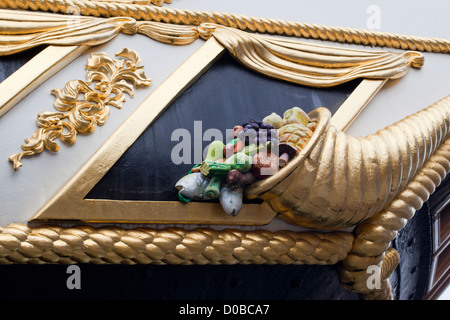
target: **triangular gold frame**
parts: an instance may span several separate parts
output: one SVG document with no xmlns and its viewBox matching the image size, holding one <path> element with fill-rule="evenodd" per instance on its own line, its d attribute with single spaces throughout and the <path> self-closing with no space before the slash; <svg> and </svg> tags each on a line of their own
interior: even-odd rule
<svg viewBox="0 0 450 320">
<path fill-rule="evenodd" d="M 124 122 L 102 146 L 62 188 L 31 218 L 29 222 L 40 222 L 63 221 L 91 223 L 130 223 L 183 224 L 232 225 L 266 225 L 277 215 L 266 202 L 259 204 L 246 204 L 236 217 L 221 214 L 220 203 L 201 203 L 191 202 L 186 204 L 176 201 L 141 201 L 84 199 L 90 190 L 95 186 L 114 164 L 142 133 L 172 102 L 213 65 L 216 60 L 227 50 L 212 37 L 211 37 L 148 97 Z M 333 118 L 334 125 L 340 129 L 344 129 L 349 125 L 384 84 L 387 80 L 370 80 L 364 79 L 361 83 L 343 104 Z"/>
</svg>

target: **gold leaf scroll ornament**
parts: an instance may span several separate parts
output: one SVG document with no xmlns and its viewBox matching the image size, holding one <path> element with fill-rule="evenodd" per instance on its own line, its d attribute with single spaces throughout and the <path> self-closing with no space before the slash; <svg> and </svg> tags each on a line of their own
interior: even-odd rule
<svg viewBox="0 0 450 320">
<path fill-rule="evenodd" d="M 115 55 L 124 59 L 112 59 L 105 53 L 92 53 L 87 62 L 87 81 L 77 80 L 68 81 L 63 90 L 55 89 L 50 92 L 56 96 L 54 107 L 59 112 L 43 112 L 38 114 L 37 121 L 39 129 L 34 132 L 32 138 L 26 139 L 26 144 L 22 145 L 23 151 L 10 156 L 9 160 L 13 162 L 13 166 L 15 170 L 22 166 L 21 159 L 25 156 L 30 156 L 41 152 L 45 149 L 56 152 L 61 148 L 54 140 L 59 139 L 67 143 L 72 144 L 76 142 L 78 133 L 89 134 L 106 122 L 110 112 L 110 106 L 121 108 L 126 99 L 124 93 L 127 93 L 130 97 L 134 97 L 134 87 L 148 86 L 153 82 L 146 77 L 142 66 L 138 66 L 140 59 L 136 52 L 125 48 Z M 84 94 L 84 99 L 79 99 L 79 94 Z M 95 88 L 90 88 L 93 83 Z"/>
</svg>

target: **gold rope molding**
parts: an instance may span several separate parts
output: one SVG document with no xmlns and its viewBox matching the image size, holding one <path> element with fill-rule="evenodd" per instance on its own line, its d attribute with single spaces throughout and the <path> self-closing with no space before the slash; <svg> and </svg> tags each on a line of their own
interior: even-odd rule
<svg viewBox="0 0 450 320">
<path fill-rule="evenodd" d="M 379 290 L 368 290 L 366 283 L 368 275 L 365 271 L 368 266 L 378 264 L 383 270 L 383 264 L 390 265 L 395 269 L 399 259 L 394 259 L 386 251 L 392 241 L 406 224 L 416 213 L 450 171 L 450 138 L 447 138 L 441 146 L 435 152 L 414 178 L 398 196 L 383 210 L 368 220 L 358 225 L 354 231 L 355 241 L 351 252 L 344 260 L 339 271 L 340 280 L 344 287 L 350 290 L 363 293 L 366 299 L 392 299 L 389 280 L 385 277 Z M 450 103 L 450 98 L 438 102 L 443 104 Z"/>
<path fill-rule="evenodd" d="M 305 232 L 299 233 L 287 231 L 272 232 L 263 230 L 243 231 L 227 229 L 219 231 L 208 228 L 189 230 L 178 228 L 168 228 L 160 230 L 149 228 L 124 229 L 119 227 L 95 228 L 91 226 L 80 226 L 69 228 L 54 226 L 44 226 L 32 228 L 24 224 L 13 223 L 0 229 L 0 264 L 44 264 L 48 263 L 63 264 L 88 263 L 97 264 L 181 264 L 185 265 L 200 264 L 335 264 L 345 258 L 352 247 L 354 236 L 347 232 Z"/>
<path fill-rule="evenodd" d="M 74 7 L 78 8 L 81 15 L 93 16 L 112 17 L 126 16 L 139 20 L 147 20 L 170 23 L 196 25 L 206 22 L 214 23 L 243 30 L 297 37 L 318 39 L 339 42 L 421 51 L 443 53 L 450 53 L 450 39 L 427 38 L 363 30 L 351 28 L 335 27 L 295 22 L 291 22 L 278 19 L 260 18 L 228 13 L 211 12 L 179 9 L 172 9 L 164 7 L 146 6 L 136 4 L 113 2 L 77 0 L 66 1 L 58 0 L 0 0 L 0 8 L 48 11 L 56 13 L 71 13 Z"/>
<path fill-rule="evenodd" d="M 444 150 L 446 146 L 444 141 L 449 140 L 450 132 L 450 95 L 428 107 L 366 137 L 354 138 L 338 130 L 330 123 L 331 115 L 328 109 L 318 108 L 309 113 L 310 118 L 317 123 L 317 128 L 305 148 L 282 170 L 271 176 L 247 186 L 245 190 L 246 197 L 250 199 L 258 198 L 267 201 L 281 217 L 291 223 L 314 229 L 341 229 L 356 226 L 374 216 L 391 204 L 396 202 L 403 193 L 407 194 L 406 205 L 413 204 L 417 211 L 416 203 L 425 192 L 415 187 L 414 181 L 428 177 L 429 172 L 423 173 L 431 156 L 439 150 Z M 443 159 L 450 160 L 448 153 Z M 370 247 L 363 250 L 370 251 Z"/>
</svg>

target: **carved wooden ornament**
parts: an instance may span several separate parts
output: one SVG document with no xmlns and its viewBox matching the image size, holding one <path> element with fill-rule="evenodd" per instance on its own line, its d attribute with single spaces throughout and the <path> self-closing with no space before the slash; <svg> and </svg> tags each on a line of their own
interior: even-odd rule
<svg viewBox="0 0 450 320">
<path fill-rule="evenodd" d="M 430 196 L 450 170 L 450 98 L 446 97 L 425 109 L 364 138 L 348 136 L 344 131 L 378 90 L 390 79 L 401 79 L 411 67 L 420 68 L 425 63 L 421 51 L 449 53 L 449 41 L 313 25 L 228 14 L 169 9 L 135 2 L 26 0 L 22 1 L 0 1 L 0 55 L 12 54 L 40 45 L 50 45 L 49 50 L 64 45 L 61 59 L 48 68 L 61 68 L 79 50 L 109 41 L 120 33 L 145 35 L 154 40 L 173 45 L 187 45 L 200 38 L 206 43 L 140 105 L 80 170 L 31 218 L 29 222 L 79 221 L 83 225 L 72 227 L 15 223 L 0 228 L 0 263 L 99 263 L 210 264 L 263 263 L 276 264 L 339 264 L 338 278 L 347 289 L 362 293 L 368 299 L 388 299 L 393 297 L 388 277 L 398 264 L 399 254 L 389 245 L 399 231 Z M 267 76 L 305 86 L 330 87 L 359 78 L 365 79 L 334 116 L 325 108 L 316 109 L 308 114 L 318 125 L 309 142 L 287 166 L 271 177 L 251 184 L 244 192 L 248 199 L 262 199 L 263 203 L 246 205 L 237 217 L 222 215 L 216 203 L 191 203 L 187 205 L 177 202 L 89 200 L 84 197 L 147 127 L 161 114 L 172 100 L 189 86 L 226 50 L 244 66 Z M 135 88 L 150 86 L 151 80 L 144 75 L 145 63 L 132 48 L 125 48 L 113 59 L 102 53 L 94 53 L 87 64 L 87 80 L 75 79 L 61 89 L 54 89 L 56 112 L 45 112 L 38 116 L 38 129 L 17 154 L 9 156 L 15 170 L 20 168 L 22 156 L 36 155 L 44 150 L 57 151 L 56 137 L 67 143 L 75 143 L 78 133 L 91 133 L 106 121 L 110 106 L 121 107 L 126 93 L 132 96 Z M 310 229 L 302 232 L 257 230 L 215 229 L 211 225 L 264 225 L 277 218 Z M 289 38 L 268 36 L 263 33 L 399 48 L 406 51 L 366 50 L 310 43 Z M 383 279 L 381 289 L 367 288 L 367 268 L 374 265 L 381 267 Z M 80 14 L 76 28 L 66 28 L 71 19 L 69 6 L 77 6 Z M 24 95 L 34 89 L 34 78 L 15 91 L 14 97 Z M 11 98 L 0 105 L 0 116 L 12 109 L 19 100 Z M 122 223 L 152 223 L 160 227 L 123 228 Z M 163 227 L 168 224 L 209 225 L 201 228 Z M 89 224 L 108 221 L 118 226 L 95 228 Z M 12 20 L 17 27 L 17 33 L 7 31 Z M 161 6 L 163 1 L 150 1 Z"/>
</svg>

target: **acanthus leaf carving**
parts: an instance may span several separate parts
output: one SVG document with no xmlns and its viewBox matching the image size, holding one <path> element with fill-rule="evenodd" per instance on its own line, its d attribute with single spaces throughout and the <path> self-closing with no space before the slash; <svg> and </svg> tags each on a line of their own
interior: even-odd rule
<svg viewBox="0 0 450 320">
<path fill-rule="evenodd" d="M 146 77 L 143 66 L 139 66 L 140 58 L 136 51 L 125 49 L 115 55 L 124 59 L 112 59 L 105 53 L 92 53 L 87 62 L 87 81 L 77 80 L 71 80 L 62 89 L 58 88 L 51 91 L 55 98 L 54 106 L 57 112 L 46 111 L 38 114 L 37 121 L 39 128 L 33 133 L 32 138 L 26 139 L 21 151 L 8 157 L 12 163 L 15 170 L 22 166 L 21 159 L 25 156 L 29 156 L 40 153 L 45 149 L 56 152 L 61 148 L 55 140 L 59 139 L 65 143 L 72 144 L 76 142 L 78 133 L 91 134 L 98 126 L 102 126 L 106 121 L 110 113 L 110 106 L 121 108 L 126 100 L 125 93 L 132 97 L 134 96 L 134 88 L 149 86 L 153 81 Z M 84 98 L 80 99 L 80 93 Z"/>
</svg>

